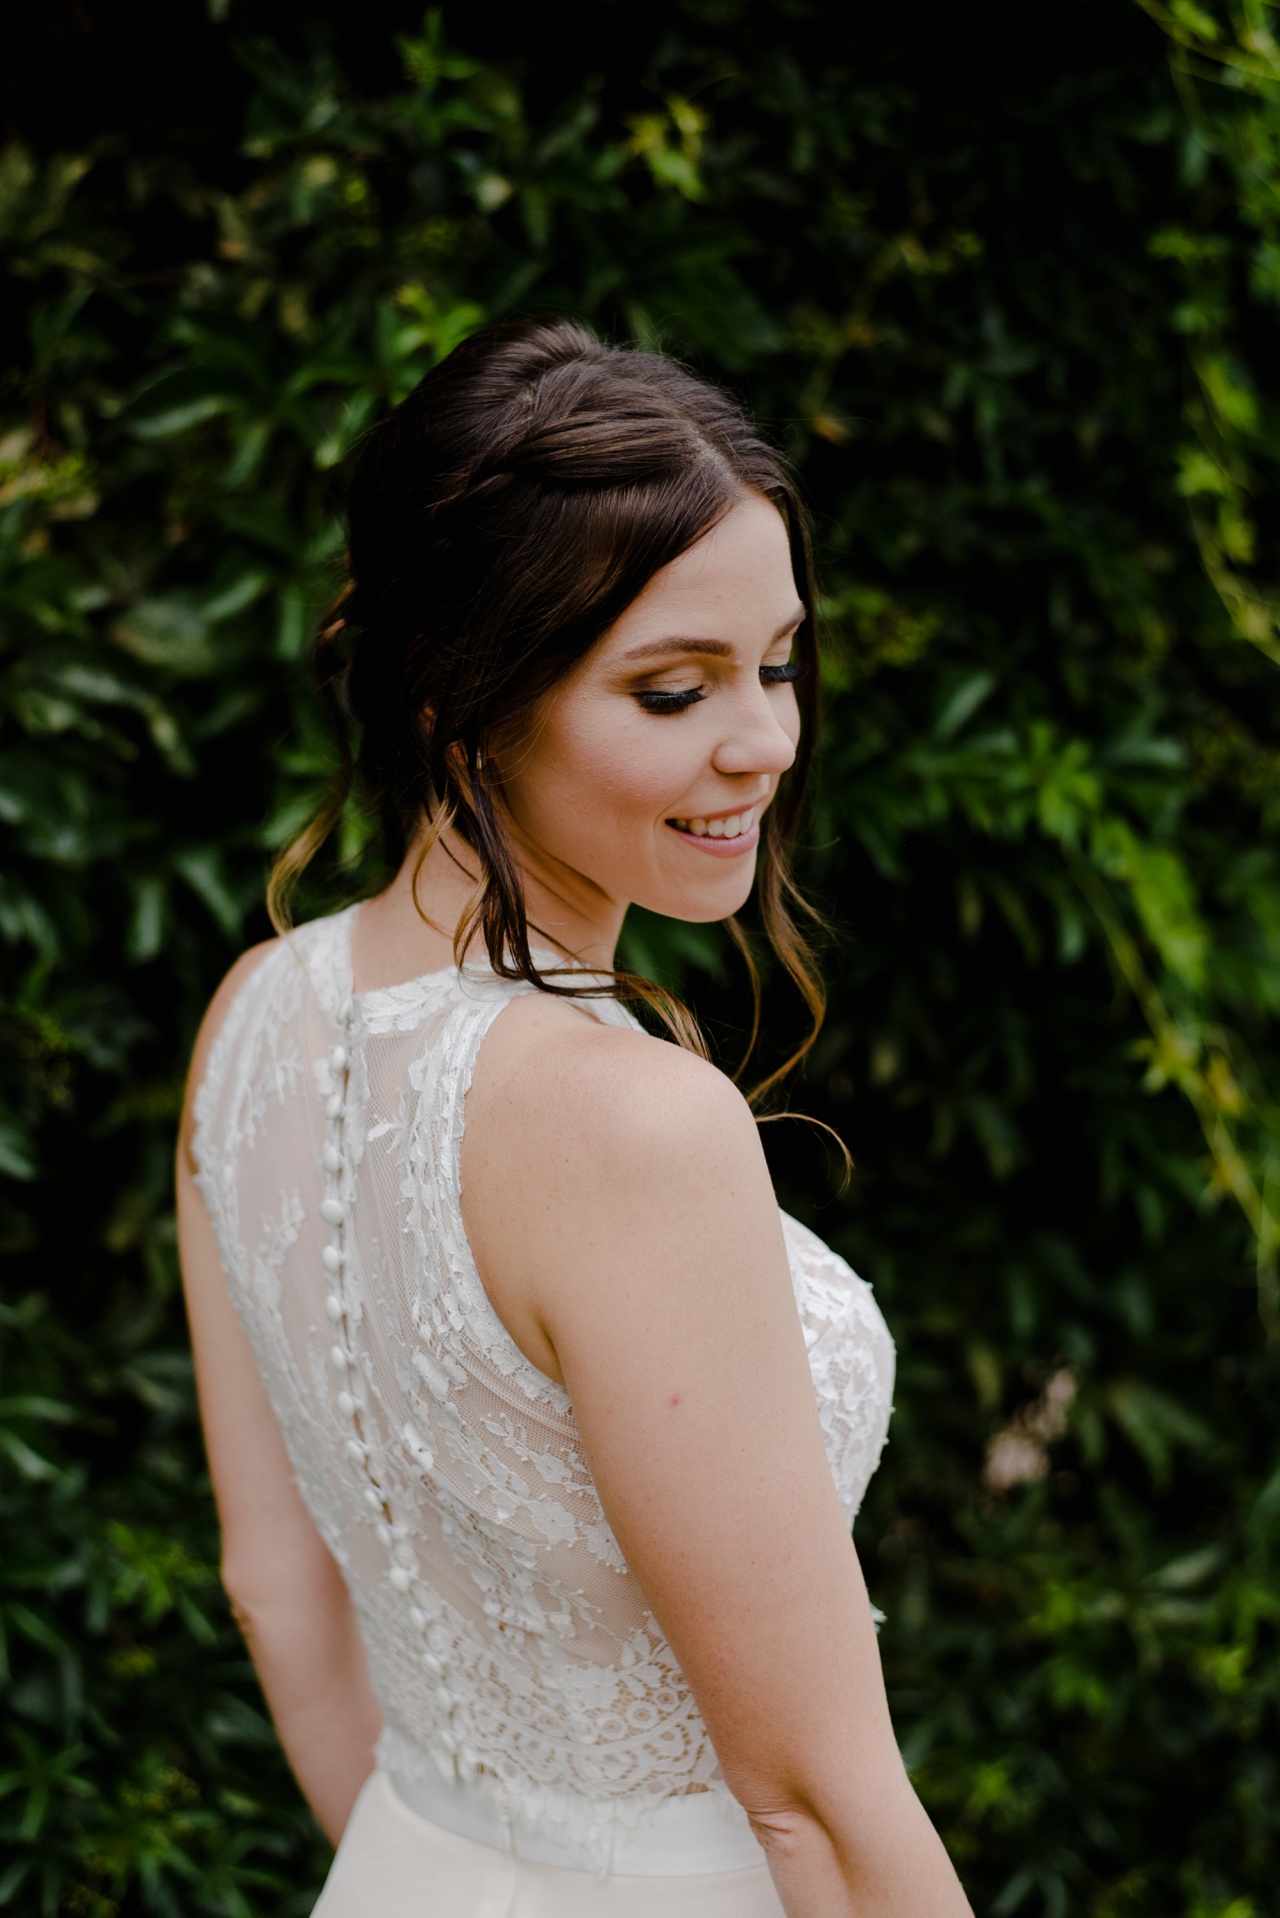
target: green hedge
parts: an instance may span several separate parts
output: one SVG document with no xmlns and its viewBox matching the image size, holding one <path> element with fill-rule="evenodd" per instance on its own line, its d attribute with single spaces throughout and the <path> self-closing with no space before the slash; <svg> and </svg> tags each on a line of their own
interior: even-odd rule
<svg viewBox="0 0 1280 1918">
<path fill-rule="evenodd" d="M 484 7 L 419 19 L 395 4 L 122 9 L 48 11 L 10 67 L 0 194 L 10 348 L 0 407 L 1 1242 L 0 1903 L 21 1914 L 305 1913 L 326 1856 L 282 1764 L 221 1593 L 178 1294 L 169 1171 L 185 1058 L 204 1001 L 237 948 L 261 933 L 264 864 L 309 808 L 328 763 L 303 660 L 336 560 L 333 472 L 358 430 L 484 316 L 554 307 L 678 353 L 738 388 L 799 462 L 820 523 L 829 639 L 829 730 L 806 868 L 833 921 L 831 1019 L 794 1104 L 842 1131 L 857 1162 L 851 1186 L 812 1128 L 767 1128 L 781 1193 L 873 1279 L 901 1349 L 893 1439 L 859 1527 L 903 1749 L 981 1912 L 1249 1918 L 1280 1912 L 1278 1292 L 1279 823 L 1280 67 L 1264 1 L 1021 8 L 832 9 L 804 0 L 678 0 L 539 15 L 554 47 L 506 43 Z M 729 1056 L 744 1019 L 742 979 L 716 937 L 644 919 L 629 930 L 633 958 L 681 981 Z M 314 907 L 355 883 L 367 826 L 354 810 Z M 798 1016 L 775 981 L 771 1021 L 781 1036 Z"/>
</svg>

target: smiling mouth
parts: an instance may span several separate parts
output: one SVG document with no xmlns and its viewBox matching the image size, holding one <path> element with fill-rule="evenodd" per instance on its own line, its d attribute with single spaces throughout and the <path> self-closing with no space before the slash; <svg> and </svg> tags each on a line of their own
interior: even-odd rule
<svg viewBox="0 0 1280 1918">
<path fill-rule="evenodd" d="M 757 823 L 760 807 L 754 806 L 738 812 L 709 818 L 698 816 L 687 818 L 670 818 L 666 823 L 675 831 L 685 837 L 704 842 L 706 849 L 745 850 L 758 839 Z"/>
</svg>

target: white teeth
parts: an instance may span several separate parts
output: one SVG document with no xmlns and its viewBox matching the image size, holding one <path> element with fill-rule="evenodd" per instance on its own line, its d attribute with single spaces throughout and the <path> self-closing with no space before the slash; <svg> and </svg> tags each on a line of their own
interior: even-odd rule
<svg viewBox="0 0 1280 1918">
<path fill-rule="evenodd" d="M 708 821 L 702 818 L 686 819 L 673 819 L 670 823 L 679 829 L 697 837 L 735 838 L 750 833 L 756 822 L 756 809 L 752 808 L 740 813 Z"/>
</svg>

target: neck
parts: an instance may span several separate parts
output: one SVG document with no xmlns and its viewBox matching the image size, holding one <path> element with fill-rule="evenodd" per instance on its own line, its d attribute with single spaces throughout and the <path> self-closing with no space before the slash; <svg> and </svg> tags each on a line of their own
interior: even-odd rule
<svg viewBox="0 0 1280 1918">
<path fill-rule="evenodd" d="M 411 847 L 398 873 L 386 891 L 366 903 L 358 916 L 354 957 L 357 989 L 389 985 L 452 964 L 454 933 L 474 900 L 480 867 L 473 852 L 455 833 L 445 832 L 422 859 L 422 837 Z M 576 874 L 549 869 L 549 863 L 518 846 L 531 945 L 552 950 L 593 969 L 610 970 L 627 905 L 606 898 Z"/>
</svg>

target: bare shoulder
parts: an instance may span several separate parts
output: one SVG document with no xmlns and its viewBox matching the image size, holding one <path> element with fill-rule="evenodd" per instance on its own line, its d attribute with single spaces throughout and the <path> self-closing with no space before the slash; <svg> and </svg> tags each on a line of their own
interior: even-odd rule
<svg viewBox="0 0 1280 1918">
<path fill-rule="evenodd" d="M 539 1162 L 571 1156 L 572 1163 L 593 1174 L 642 1167 L 647 1177 L 666 1166 L 673 1174 L 720 1155 L 746 1153 L 763 1164 L 755 1123 L 743 1096 L 720 1070 L 694 1053 L 641 1031 L 603 1024 L 562 1001 L 530 995 L 508 1006 L 479 1057 L 473 1102 L 508 1138 L 517 1132 Z"/>
<path fill-rule="evenodd" d="M 193 1052 L 187 1080 L 187 1098 L 182 1127 L 183 1159 L 188 1155 L 192 1123 L 191 1094 L 203 1078 L 211 1049 L 233 1002 L 248 979 L 281 943 L 277 938 L 255 944 L 237 959 L 219 985 L 203 1017 Z"/>
<path fill-rule="evenodd" d="M 644 1032 L 603 1024 L 563 1001 L 529 995 L 505 1007 L 481 1049 L 468 1100 L 462 1151 L 462 1205 L 469 1238 L 489 1298 L 517 1345 L 540 1370 L 565 1385 L 567 1353 L 582 1365 L 598 1312 L 620 1314 L 623 1293 L 646 1297 L 652 1312 L 664 1287 L 684 1288 L 689 1270 L 700 1272 L 708 1299 L 716 1288 L 705 1277 L 717 1252 L 738 1270 L 748 1247 L 781 1238 L 777 1210 L 756 1127 L 743 1097 L 724 1075 L 700 1057 Z"/>
</svg>

